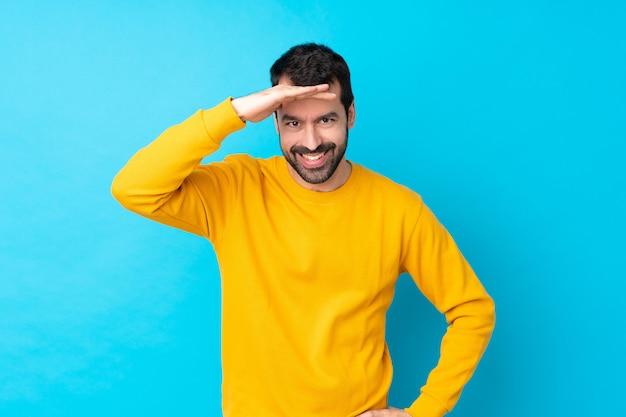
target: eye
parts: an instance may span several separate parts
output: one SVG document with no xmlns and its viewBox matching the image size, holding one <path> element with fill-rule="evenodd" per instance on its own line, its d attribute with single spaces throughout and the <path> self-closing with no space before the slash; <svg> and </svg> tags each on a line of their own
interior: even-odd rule
<svg viewBox="0 0 626 417">
<path fill-rule="evenodd" d="M 290 121 L 286 123 L 286 126 L 294 128 L 298 127 L 301 124 L 297 121 Z"/>
<path fill-rule="evenodd" d="M 324 117 L 320 119 L 320 124 L 329 124 L 333 122 L 335 120 L 332 118 L 328 117 Z"/>
</svg>

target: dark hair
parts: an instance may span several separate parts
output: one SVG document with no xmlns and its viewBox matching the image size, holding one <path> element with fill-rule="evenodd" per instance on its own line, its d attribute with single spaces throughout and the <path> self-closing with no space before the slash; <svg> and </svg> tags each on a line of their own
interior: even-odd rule
<svg viewBox="0 0 626 417">
<path fill-rule="evenodd" d="M 307 86 L 327 83 L 332 84 L 337 80 L 341 88 L 341 101 L 347 113 L 354 99 L 351 86 L 349 69 L 346 62 L 342 57 L 327 46 L 313 43 L 305 43 L 291 48 L 286 52 L 271 66 L 270 73 L 272 86 L 276 86 L 282 76 L 287 76 L 294 85 Z"/>
</svg>

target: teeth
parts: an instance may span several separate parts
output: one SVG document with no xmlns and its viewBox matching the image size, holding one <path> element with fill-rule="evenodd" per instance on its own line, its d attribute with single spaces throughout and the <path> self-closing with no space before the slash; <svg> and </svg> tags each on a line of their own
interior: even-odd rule
<svg viewBox="0 0 626 417">
<path fill-rule="evenodd" d="M 321 154 L 308 154 L 304 155 L 304 154 L 301 156 L 309 161 L 314 161 L 318 160 L 323 157 L 324 153 L 319 153 Z"/>
</svg>

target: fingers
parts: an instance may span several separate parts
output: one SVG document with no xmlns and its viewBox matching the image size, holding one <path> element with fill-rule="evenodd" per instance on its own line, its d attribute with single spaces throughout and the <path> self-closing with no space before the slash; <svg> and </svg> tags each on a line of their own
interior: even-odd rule
<svg viewBox="0 0 626 417">
<path fill-rule="evenodd" d="M 280 84 L 271 88 L 270 90 L 278 94 L 280 103 L 296 100 L 313 98 L 318 99 L 331 100 L 335 98 L 337 94 L 328 92 L 330 87 L 329 84 L 323 84 L 311 86 L 297 86 Z"/>
<path fill-rule="evenodd" d="M 327 83 L 313 86 L 297 86 L 280 84 L 268 89 L 246 96 L 234 99 L 231 102 L 236 112 L 243 121 L 247 121 L 258 122 L 268 117 L 285 103 L 291 102 L 297 100 L 308 99 L 315 98 L 313 99 L 333 100 L 337 95 L 328 91 L 330 87 Z"/>
<path fill-rule="evenodd" d="M 412 417 L 403 410 L 391 407 L 385 409 L 373 410 L 368 411 L 357 416 L 358 417 Z"/>
</svg>

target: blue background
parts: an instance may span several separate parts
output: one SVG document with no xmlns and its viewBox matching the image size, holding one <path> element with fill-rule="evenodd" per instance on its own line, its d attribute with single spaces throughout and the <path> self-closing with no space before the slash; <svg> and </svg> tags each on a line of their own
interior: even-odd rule
<svg viewBox="0 0 626 417">
<path fill-rule="evenodd" d="M 344 55 L 352 68 L 358 120 L 352 133 L 348 157 L 417 190 L 453 235 L 497 303 L 498 323 L 490 347 L 452 416 L 626 415 L 623 399 L 625 364 L 624 272 L 626 111 L 626 2 L 599 0 L 322 2 L 234 0 L 227 1 L 75 2 L 1 1 L 0 8 L 0 416 L 220 415 L 219 274 L 211 246 L 202 239 L 156 224 L 124 211 L 109 195 L 110 180 L 130 156 L 167 127 L 225 99 L 267 87 L 269 66 L 288 47 L 307 40 L 326 43 Z M 389 341 L 396 369 L 391 405 L 408 406 L 436 362 L 444 322 L 404 275 L 389 314 Z M 267 121 L 234 134 L 214 159 L 236 151 L 267 157 L 279 151 L 272 124 Z"/>
</svg>

